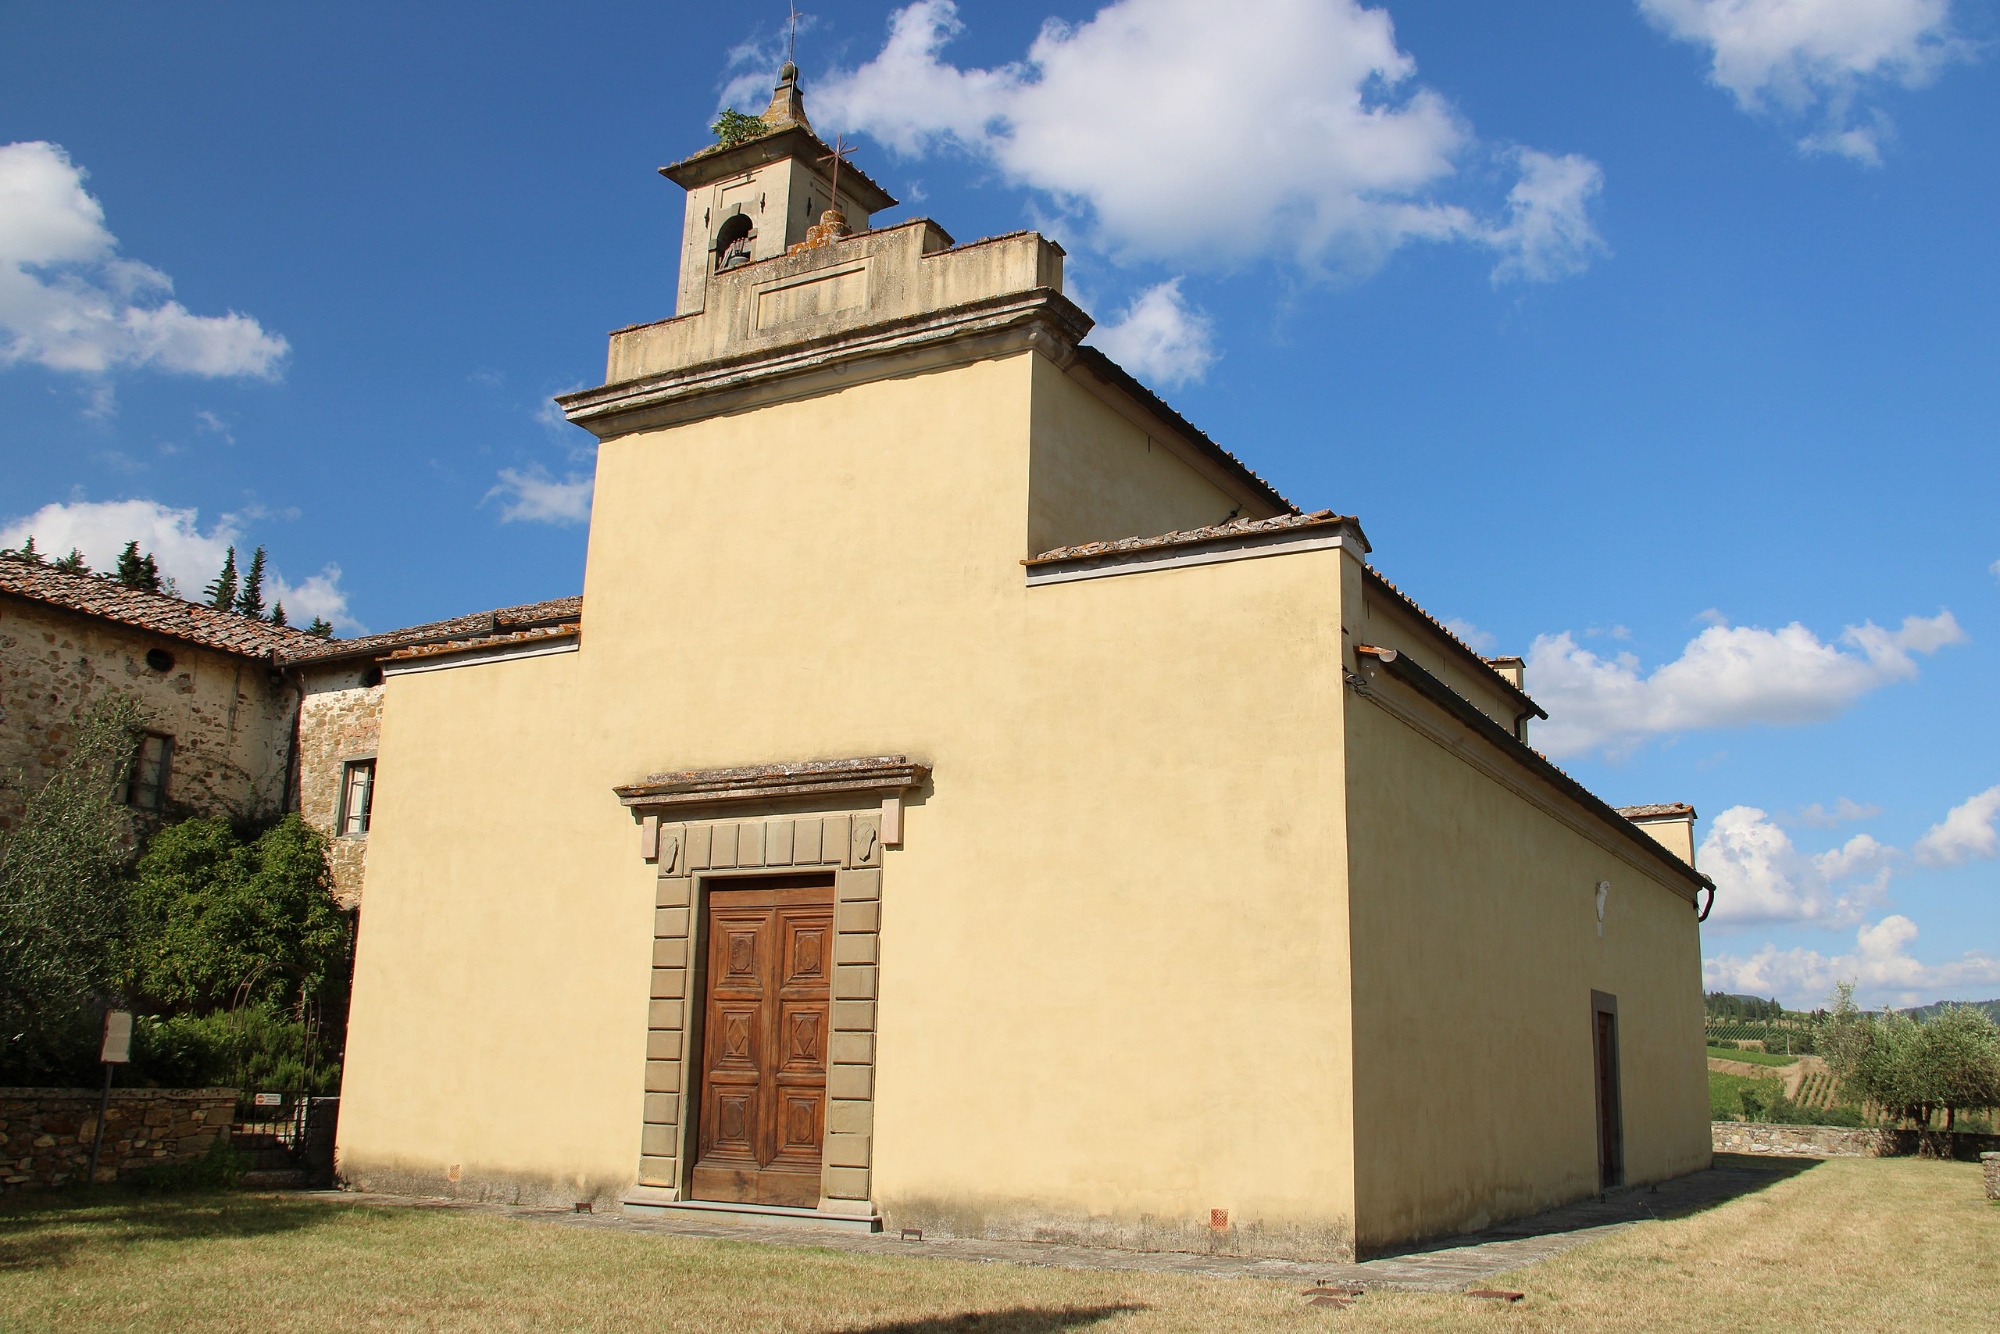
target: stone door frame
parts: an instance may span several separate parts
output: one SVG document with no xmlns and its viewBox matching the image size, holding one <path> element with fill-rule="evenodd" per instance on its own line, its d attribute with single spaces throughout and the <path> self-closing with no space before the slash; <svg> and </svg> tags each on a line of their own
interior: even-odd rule
<svg viewBox="0 0 2000 1334">
<path fill-rule="evenodd" d="M 698 1075 L 706 910 L 711 889 L 739 877 L 832 870 L 835 878 L 835 945 L 828 1055 L 827 1105 L 819 1214 L 873 1218 L 872 1181 L 876 1014 L 884 850 L 902 844 L 902 797 L 927 779 L 930 767 L 899 756 L 663 774 L 616 791 L 641 820 L 641 854 L 657 866 L 644 1102 L 634 1203 L 687 1203 L 695 1142 L 691 1103 Z"/>
</svg>

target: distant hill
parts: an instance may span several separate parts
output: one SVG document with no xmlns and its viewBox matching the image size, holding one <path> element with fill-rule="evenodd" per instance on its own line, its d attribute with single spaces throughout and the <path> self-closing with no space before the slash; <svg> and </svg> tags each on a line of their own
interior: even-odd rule
<svg viewBox="0 0 2000 1334">
<path fill-rule="evenodd" d="M 1928 1018 L 1942 1009 L 1948 1002 L 1938 1002 L 1932 1004 L 1907 1010 L 1903 1012 L 1920 1021 Z M 2000 1023 L 2000 999 L 1974 1002 L 1964 1002 L 1973 1008 L 1981 1010 Z"/>
</svg>

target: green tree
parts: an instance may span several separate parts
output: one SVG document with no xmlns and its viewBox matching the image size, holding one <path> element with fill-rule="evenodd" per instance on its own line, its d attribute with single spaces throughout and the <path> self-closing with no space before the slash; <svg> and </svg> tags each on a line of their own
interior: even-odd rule
<svg viewBox="0 0 2000 1334">
<path fill-rule="evenodd" d="M 333 626 L 321 616 L 315 616 L 313 620 L 305 629 L 305 633 L 314 637 L 322 639 L 331 639 L 333 634 Z"/>
<path fill-rule="evenodd" d="M 92 572 L 83 554 L 79 549 L 73 546 L 67 555 L 56 560 L 53 564 L 53 569 L 74 574 L 88 574 Z"/>
<path fill-rule="evenodd" d="M 274 626 L 283 627 L 288 626 L 288 619 L 281 600 L 273 606 L 269 620 Z"/>
<path fill-rule="evenodd" d="M 119 583 L 134 590 L 158 593 L 161 588 L 160 577 L 156 561 L 150 553 L 141 553 L 138 541 L 129 541 L 119 557 L 114 576 Z"/>
<path fill-rule="evenodd" d="M 241 586 L 236 598 L 234 609 L 240 614 L 262 620 L 266 611 L 263 593 L 266 559 L 265 548 L 260 545 L 254 550 L 249 566 L 243 576 Z"/>
<path fill-rule="evenodd" d="M 0 554 L 18 559 L 32 565 L 39 565 L 45 562 L 45 556 L 37 550 L 34 536 L 29 534 L 19 549 L 0 550 Z"/>
<path fill-rule="evenodd" d="M 130 816 L 118 799 L 147 715 L 133 696 L 117 692 L 99 697 L 78 714 L 69 752 L 38 790 L 29 795 L 15 829 L 0 836 L 0 1083 L 69 1082 L 79 1069 L 87 1075 L 94 1057 L 96 1001 L 115 992 L 123 970 L 121 941 L 126 919 L 133 831 Z"/>
<path fill-rule="evenodd" d="M 216 610 L 229 611 L 234 609 L 238 593 L 239 579 L 234 545 L 227 548 L 225 560 L 215 580 L 204 589 L 203 593 L 208 605 Z"/>
<path fill-rule="evenodd" d="M 716 135 L 718 146 L 729 147 L 767 133 L 770 129 L 759 117 L 747 114 L 732 108 L 724 108 L 709 128 Z"/>
<path fill-rule="evenodd" d="M 248 841 L 220 820 L 195 818 L 159 830 L 141 857 L 131 897 L 130 983 L 134 992 L 177 1010 L 207 1013 L 233 1005 L 239 986 L 256 975 L 257 981 L 247 999 L 272 1005 L 289 1004 L 303 992 L 318 995 L 344 986 L 352 922 L 332 898 L 324 837 L 292 813 Z"/>
<path fill-rule="evenodd" d="M 1891 1116 L 1927 1131 L 1941 1114 L 1946 1131 L 1953 1128 L 1959 1111 L 2000 1106 L 2000 1028 L 1989 1015 L 1972 1006 L 1947 1005 L 1921 1022 L 1904 1013 L 1866 1014 L 1855 1005 L 1851 983 L 1836 986 L 1834 1005 L 1822 1028 L 1821 1051 L 1849 1099 L 1874 1103 Z"/>
</svg>

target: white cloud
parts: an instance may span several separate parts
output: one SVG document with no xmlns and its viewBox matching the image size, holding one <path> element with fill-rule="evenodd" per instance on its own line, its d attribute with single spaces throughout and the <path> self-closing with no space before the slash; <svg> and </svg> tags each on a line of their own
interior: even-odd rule
<svg viewBox="0 0 2000 1334">
<path fill-rule="evenodd" d="M 1871 818 L 1881 814 L 1883 808 L 1878 805 L 1858 803 L 1843 795 L 1830 807 L 1817 802 L 1800 810 L 1797 815 L 1798 822 L 1814 828 L 1834 828 L 1841 824 Z"/>
<path fill-rule="evenodd" d="M 1047 20 L 1022 59 L 992 69 L 960 68 L 941 56 L 962 26 L 952 0 L 919 0 L 894 13 L 885 46 L 857 69 L 836 71 L 810 91 L 813 116 L 829 126 L 865 132 L 906 157 L 957 150 L 994 164 L 1003 176 L 1077 215 L 1094 243 L 1113 255 L 1237 266 L 1268 256 L 1288 257 L 1306 267 L 1366 275 L 1408 241 L 1459 240 L 1490 247 L 1503 255 L 1495 279 L 1551 279 L 1578 270 L 1599 245 L 1584 208 L 1600 182 L 1594 163 L 1514 149 L 1519 182 L 1497 221 L 1436 197 L 1477 142 L 1471 130 L 1440 95 L 1413 82 L 1416 63 L 1397 47 L 1389 14 L 1351 0 L 1267 0 L 1252 12 L 1199 0 L 1115 0 L 1082 24 Z"/>
<path fill-rule="evenodd" d="M 1780 952 L 1771 942 L 1749 956 L 1723 955 L 1703 960 L 1705 985 L 1709 989 L 1778 997 L 1791 1007 L 1810 1008 L 1824 1005 L 1837 981 L 1855 982 L 1858 1001 L 1867 1006 L 1914 1006 L 1942 998 L 1981 999 L 2000 983 L 2000 960 L 1978 951 L 1969 951 L 1956 960 L 1936 965 L 1921 963 L 1906 951 L 1919 934 L 1916 924 L 1900 914 L 1858 927 L 1854 954 L 1828 957 L 1802 947 Z"/>
<path fill-rule="evenodd" d="M 1972 860 L 2000 858 L 2000 833 L 1996 833 L 1995 821 L 2000 815 L 2000 785 L 1977 794 L 1950 810 L 1943 821 L 1932 826 L 1914 845 L 1913 850 L 1919 862 L 1928 866 L 1946 867 L 1960 865 Z"/>
<path fill-rule="evenodd" d="M 1655 25 L 1674 38 L 1708 48 L 1712 58 L 1711 80 L 1731 93 L 1746 112 L 1775 111 L 1819 123 L 1799 141 L 1805 151 L 1837 153 L 1871 165 L 1877 163 L 1889 123 L 1884 115 L 1858 107 L 1870 89 L 1891 84 L 1915 89 L 1929 81 L 1946 62 L 1971 55 L 1971 48 L 1951 32 L 1951 0 L 1639 0 L 1639 8 Z"/>
<path fill-rule="evenodd" d="M 116 255 L 117 239 L 105 228 L 103 206 L 83 188 L 84 174 L 58 145 L 36 141 L 0 146 L 0 366 L 28 362 L 61 371 L 100 374 L 122 367 L 148 367 L 203 376 L 274 376 L 289 348 L 283 337 L 265 332 L 254 318 L 234 312 L 221 316 L 197 316 L 169 298 L 173 282 L 157 269 Z"/>
<path fill-rule="evenodd" d="M 346 592 L 338 586 L 343 572 L 337 564 L 329 563 L 320 572 L 294 584 L 274 572 L 271 577 L 267 601 L 274 605 L 282 603 L 286 611 L 288 622 L 295 627 L 305 627 L 316 617 L 322 617 L 344 634 L 366 633 L 365 628 L 353 618 L 349 610 Z"/>
<path fill-rule="evenodd" d="M 1989 566 L 1989 573 L 1993 574 L 1996 578 L 2000 578 L 2000 560 L 1997 560 Z"/>
<path fill-rule="evenodd" d="M 543 522 L 565 525 L 587 522 L 590 513 L 593 482 L 592 477 L 572 473 L 564 481 L 556 481 L 538 463 L 524 470 L 502 469 L 499 473 L 499 483 L 487 493 L 485 500 L 501 499 L 501 522 Z"/>
<path fill-rule="evenodd" d="M 135 499 L 121 501 L 52 503 L 19 520 L 0 526 L 0 547 L 17 548 L 32 534 L 38 550 L 54 559 L 78 548 L 93 569 L 109 573 L 128 542 L 138 540 L 141 550 L 153 554 L 162 574 L 173 580 L 181 596 L 198 601 L 223 564 L 227 548 L 237 547 L 239 567 L 247 563 L 249 546 L 242 527 L 243 515 L 224 514 L 203 533 L 195 508 L 173 508 L 151 500 Z M 294 585 L 273 566 L 267 573 L 266 604 L 284 603 L 290 623 L 303 626 L 315 615 L 323 616 L 339 629 L 352 633 L 362 629 L 348 611 L 347 594 L 339 587 L 340 567 L 332 564 Z"/>
<path fill-rule="evenodd" d="M 1180 291 L 1179 277 L 1144 290 L 1114 321 L 1094 327 L 1089 340 L 1138 378 L 1166 387 L 1202 379 L 1218 356 L 1213 347 L 1213 325 L 1207 316 L 1187 304 Z"/>
<path fill-rule="evenodd" d="M 1844 926 L 1854 923 L 1881 895 L 1898 852 L 1866 834 L 1857 834 L 1843 846 L 1817 855 L 1801 853 L 1786 832 L 1759 808 L 1737 805 L 1715 817 L 1697 855 L 1697 862 L 1718 884 L 1711 922 L 1721 927 L 1783 922 Z"/>
<path fill-rule="evenodd" d="M 1494 635 L 1481 629 L 1475 624 L 1461 618 L 1452 618 L 1445 622 L 1446 628 L 1454 635 L 1466 644 L 1484 654 L 1491 654 L 1499 643 Z"/>
<path fill-rule="evenodd" d="M 1489 229 L 1485 239 L 1504 256 L 1491 275 L 1496 284 L 1513 278 L 1546 283 L 1584 271 L 1594 256 L 1607 248 L 1589 218 L 1589 205 L 1602 190 L 1603 172 L 1597 164 L 1575 153 L 1558 157 L 1522 147 L 1513 153 L 1521 174 L 1508 196 L 1506 222 Z"/>
<path fill-rule="evenodd" d="M 1824 642 L 1798 622 L 1777 630 L 1712 624 L 1687 645 L 1679 658 L 1643 675 L 1638 657 L 1628 652 L 1608 659 L 1578 645 L 1570 632 L 1537 637 L 1528 654 L 1528 679 L 1551 718 L 1537 729 L 1538 743 L 1551 755 L 1572 755 L 1600 749 L 1613 753 L 1629 750 L 1648 737 L 1701 728 L 1816 722 L 1834 718 L 1871 690 L 1918 675 L 1914 653 L 1927 654 L 1966 638 L 1949 610 L 1930 618 L 1910 617 L 1894 632 L 1870 623 L 1846 628 L 1837 643 Z"/>
</svg>

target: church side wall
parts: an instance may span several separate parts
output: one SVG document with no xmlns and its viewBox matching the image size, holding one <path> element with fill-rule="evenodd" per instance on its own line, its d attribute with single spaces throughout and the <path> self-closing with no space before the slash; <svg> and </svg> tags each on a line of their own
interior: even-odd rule
<svg viewBox="0 0 2000 1334">
<path fill-rule="evenodd" d="M 1032 476 L 1027 515 L 1027 556 L 1070 545 L 1198 528 L 1222 522 L 1241 504 L 1082 384 L 1045 359 L 1035 359 Z"/>
<path fill-rule="evenodd" d="M 682 1032 L 654 996 L 657 874 L 611 787 L 663 770 L 904 752 L 936 766 L 905 812 L 904 843 L 881 851 L 875 963 L 842 962 L 837 994 L 876 1009 L 867 1088 L 843 1089 L 841 1190 L 866 1196 L 893 1227 L 1341 1257 L 1352 1250 L 1336 551 L 1029 588 L 1020 568 L 1038 354 L 1024 353 L 606 442 L 600 450 L 581 650 L 563 656 L 390 679 L 341 1130 L 343 1170 L 362 1185 L 549 1201 L 615 1197 L 654 1162 L 671 1194 L 688 1088 L 646 1087 Z"/>
<path fill-rule="evenodd" d="M 1617 997 L 1626 1181 L 1637 1185 L 1707 1167 L 1710 1160 L 1698 929 L 1694 909 L 1665 871 L 1646 870 L 1644 851 L 1621 857 L 1468 763 L 1467 752 L 1489 753 L 1504 772 L 1510 761 L 1398 682 L 1379 678 L 1373 689 L 1396 696 L 1447 740 L 1442 744 L 1372 701 L 1353 696 L 1346 717 L 1354 975 L 1357 1192 L 1360 1246 L 1366 1252 L 1413 1239 L 1470 1230 L 1595 1194 L 1599 1190 L 1592 990 Z M 1603 937 L 1596 933 L 1595 888 L 1609 880 Z M 1521 785 L 1554 793 L 1516 767 Z"/>
<path fill-rule="evenodd" d="M 113 689 L 133 693 L 151 714 L 149 728 L 175 737 L 167 791 L 168 814 L 234 815 L 275 813 L 283 798 L 295 695 L 263 664 L 23 599 L 0 598 L 0 829 L 19 818 L 25 794 L 38 788 L 71 751 L 76 711 Z M 173 667 L 162 674 L 146 665 L 145 654 L 156 647 L 173 655 Z"/>
</svg>

